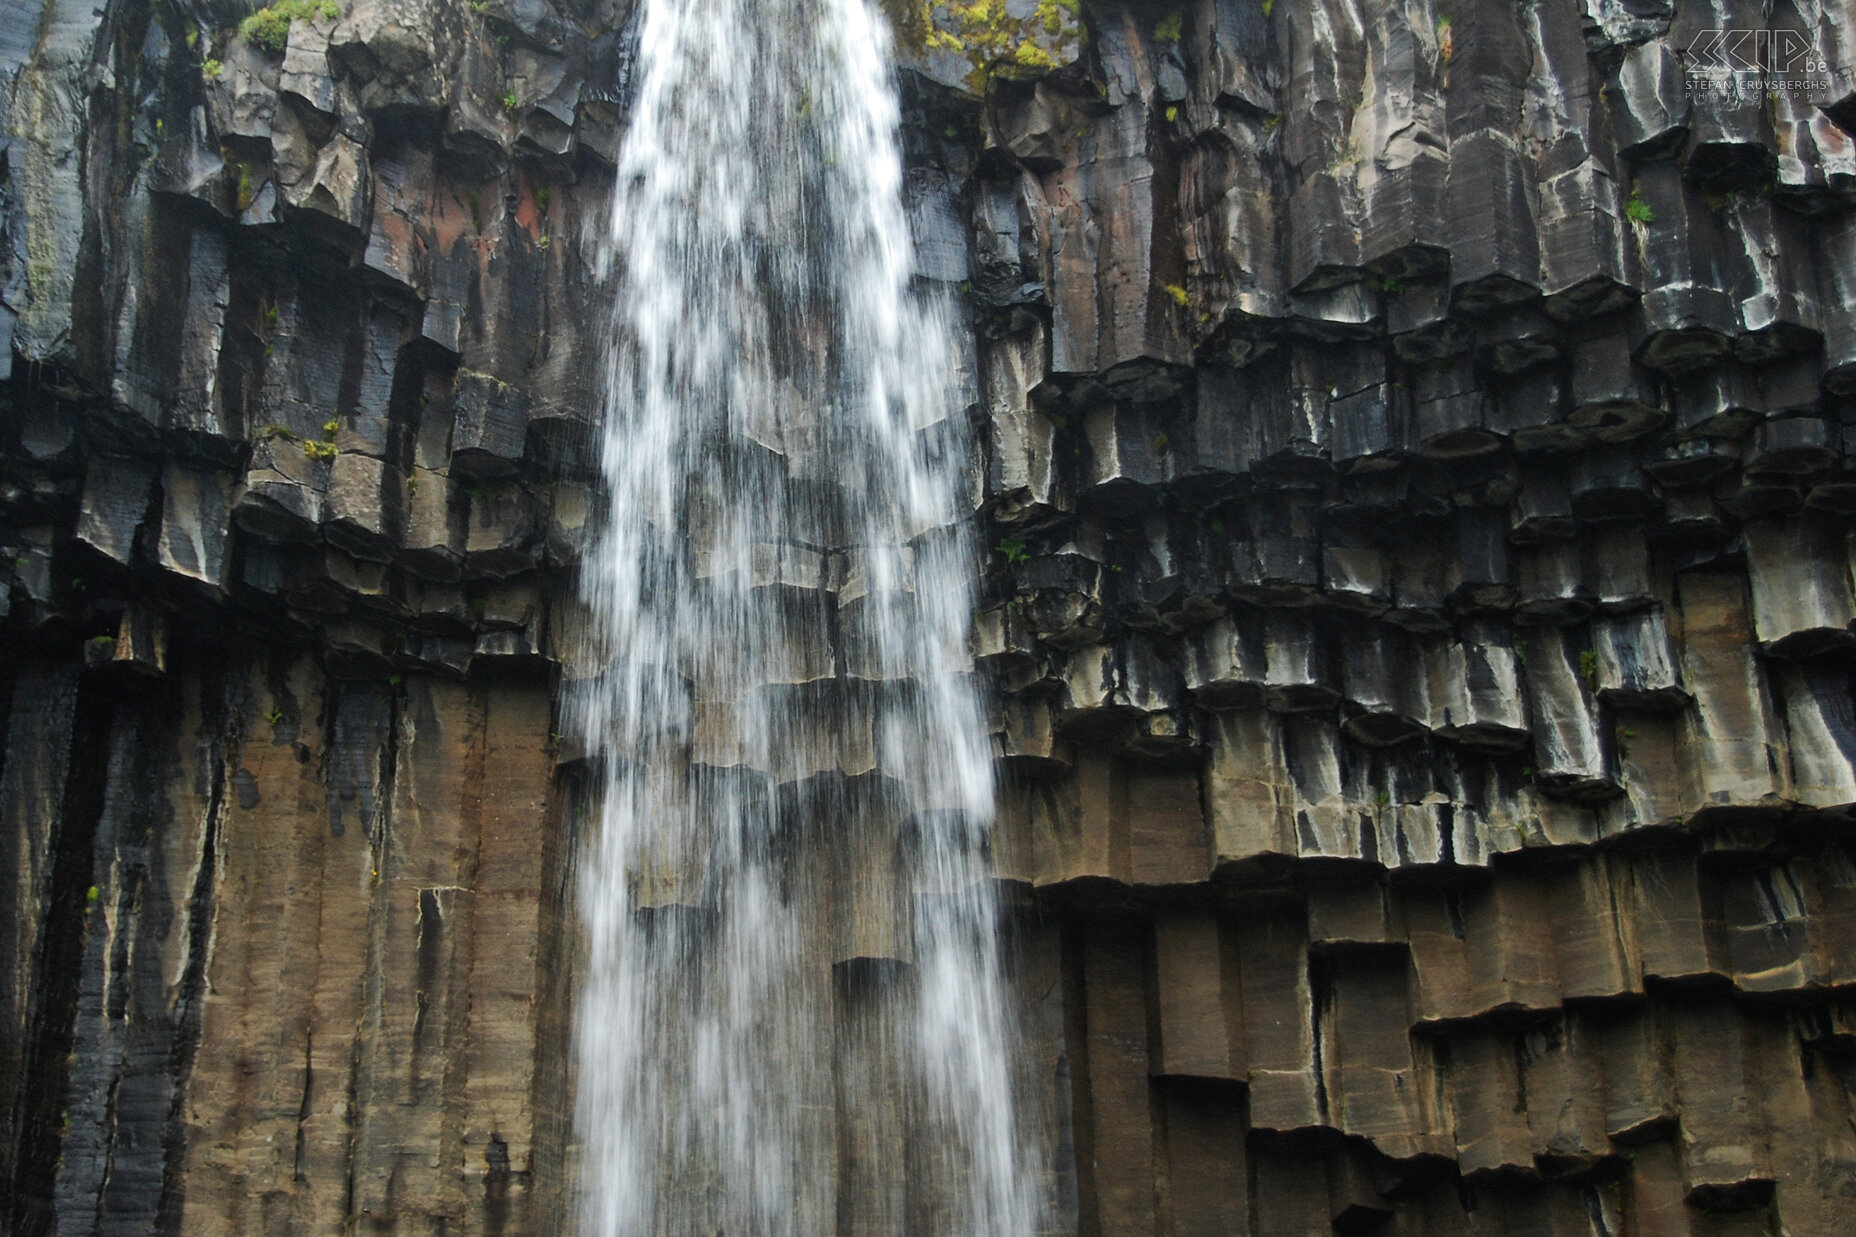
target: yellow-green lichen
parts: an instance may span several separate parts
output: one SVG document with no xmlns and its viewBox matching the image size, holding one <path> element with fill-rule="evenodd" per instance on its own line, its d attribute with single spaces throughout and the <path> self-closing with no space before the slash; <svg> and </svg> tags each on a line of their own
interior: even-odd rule
<svg viewBox="0 0 1856 1237">
<path fill-rule="evenodd" d="M 1005 0 L 882 0 L 901 46 L 914 53 L 954 53 L 972 66 L 965 83 L 976 93 L 982 93 L 993 78 L 1026 80 L 1042 76 L 1073 60 L 1084 37 L 1080 13 L 1080 0 L 1038 0 L 1030 15 L 1013 17 Z"/>
</svg>

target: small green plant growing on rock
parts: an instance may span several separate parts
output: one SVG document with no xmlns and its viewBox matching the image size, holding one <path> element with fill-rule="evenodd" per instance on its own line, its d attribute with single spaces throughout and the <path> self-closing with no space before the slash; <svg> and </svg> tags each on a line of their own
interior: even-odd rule
<svg viewBox="0 0 1856 1237">
<path fill-rule="evenodd" d="M 518 112 L 520 106 L 518 98 L 514 92 L 510 91 L 505 93 L 501 101 L 504 110 L 512 116 Z"/>
<path fill-rule="evenodd" d="M 1579 668 L 1589 687 L 1595 690 L 1597 685 L 1598 659 L 1596 652 L 1590 648 L 1579 653 Z"/>
<path fill-rule="evenodd" d="M 1019 45 L 1011 61 L 1020 68 L 1036 73 L 1049 72 L 1057 67 L 1056 61 L 1045 50 L 1034 43 L 1028 41 Z"/>
<path fill-rule="evenodd" d="M 1396 275 L 1387 275 L 1380 280 L 1379 284 L 1381 292 L 1390 296 L 1400 295 L 1405 289 L 1402 279 Z"/>
<path fill-rule="evenodd" d="M 1391 800 L 1390 793 L 1382 789 L 1376 792 L 1373 800 L 1375 808 L 1382 811 L 1389 807 Z"/>
<path fill-rule="evenodd" d="M 248 16 L 239 24 L 239 32 L 246 42 L 275 53 L 281 53 L 287 46 L 291 24 L 297 20 L 311 21 L 319 17 L 331 21 L 341 14 L 336 0 L 276 0 L 276 2 Z"/>
<path fill-rule="evenodd" d="M 242 212 L 250 207 L 255 197 L 251 164 L 241 161 L 238 165 L 238 177 L 236 189 L 236 208 Z"/>
<path fill-rule="evenodd" d="M 995 547 L 995 552 L 1002 555 L 1008 565 L 1015 566 L 1023 563 L 1029 559 L 1026 542 L 1010 539 L 1002 539 Z"/>
<path fill-rule="evenodd" d="M 323 424 L 320 441 L 311 442 L 307 441 L 302 445 L 306 455 L 313 459 L 324 461 L 331 461 L 339 455 L 339 449 L 335 442 L 341 428 L 339 418 L 332 418 Z"/>
<path fill-rule="evenodd" d="M 280 725 L 284 719 L 284 713 L 282 709 L 275 709 L 266 715 L 266 721 L 274 728 Z"/>
<path fill-rule="evenodd" d="M 216 80 L 221 76 L 224 70 L 224 62 L 216 58 L 208 58 L 202 62 L 201 69 L 204 80 Z"/>
<path fill-rule="evenodd" d="M 1648 226 L 1655 223 L 1657 216 L 1653 208 L 1643 200 L 1637 187 L 1633 186 L 1631 193 L 1625 204 L 1625 214 L 1630 221 L 1638 225 Z"/>
<path fill-rule="evenodd" d="M 1175 44 L 1180 41 L 1183 31 L 1183 11 L 1174 8 L 1156 24 L 1154 33 L 1156 41 L 1166 44 Z"/>
<path fill-rule="evenodd" d="M 1185 287 L 1175 284 L 1164 284 L 1163 289 L 1182 309 L 1189 303 L 1189 295 Z"/>
</svg>

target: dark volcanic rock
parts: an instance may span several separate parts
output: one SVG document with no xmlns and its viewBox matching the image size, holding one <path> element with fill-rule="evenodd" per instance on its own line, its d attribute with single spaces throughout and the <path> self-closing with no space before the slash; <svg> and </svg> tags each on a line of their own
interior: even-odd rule
<svg viewBox="0 0 1856 1237">
<path fill-rule="evenodd" d="M 904 48 L 906 190 L 919 282 L 973 326 L 972 358 L 952 358 L 978 435 L 975 665 L 988 684 L 1002 784 L 996 863 L 1025 896 L 1011 927 L 1025 1046 L 1013 1085 L 1042 1160 L 1053 1233 L 1839 1233 L 1856 1228 L 1850 1086 L 1856 617 L 1851 575 L 1856 456 L 1856 23 L 1831 0 L 1360 3 L 1355 0 L 1092 0 L 1009 4 L 1032 53 L 1001 67 L 941 44 Z M 0 12 L 0 829 L 11 875 L 0 903 L 0 1191 L 11 1232 L 558 1232 L 570 1213 L 568 1018 L 575 945 L 568 873 L 585 791 L 556 719 L 581 623 L 572 574 L 601 500 L 590 484 L 605 332 L 597 254 L 639 37 L 631 0 L 346 0 L 269 51 L 236 36 L 237 4 L 53 0 Z M 816 583 L 847 568 L 831 530 L 809 530 L 789 587 L 822 636 L 791 668 L 824 707 L 853 709 L 858 607 Z M 1748 27 L 1827 66 L 1801 85 L 1721 59 L 1708 32 Z M 847 847 L 846 922 L 868 919 Z"/>
</svg>

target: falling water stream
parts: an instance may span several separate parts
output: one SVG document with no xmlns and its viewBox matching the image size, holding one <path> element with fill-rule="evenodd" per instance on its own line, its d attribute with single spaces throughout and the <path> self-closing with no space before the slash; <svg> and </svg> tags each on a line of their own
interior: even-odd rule
<svg viewBox="0 0 1856 1237">
<path fill-rule="evenodd" d="M 972 552 L 960 519 L 968 433 L 948 376 L 949 328 L 930 296 L 913 292 L 888 32 L 864 0 L 644 0 L 635 97 L 603 259 L 615 300 L 601 460 L 608 502 L 583 571 L 594 667 L 573 698 L 578 728 L 601 768 L 601 804 L 580 869 L 588 966 L 576 1007 L 582 1232 L 593 1234 L 1031 1233 L 1037 1227 L 1033 1170 L 1017 1147 L 1008 1067 L 1012 1049 L 985 848 L 993 795 L 987 743 L 965 653 L 971 610 Z"/>
</svg>

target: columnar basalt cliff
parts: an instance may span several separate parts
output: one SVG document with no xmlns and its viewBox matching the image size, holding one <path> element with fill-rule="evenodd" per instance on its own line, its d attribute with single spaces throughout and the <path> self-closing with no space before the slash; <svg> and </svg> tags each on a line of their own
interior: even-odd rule
<svg viewBox="0 0 1856 1237">
<path fill-rule="evenodd" d="M 898 37 L 918 281 L 965 307 L 955 373 L 983 443 L 968 496 L 986 550 L 972 658 L 993 710 L 1009 964 L 1026 1043 L 1013 1078 L 1051 1234 L 1830 1234 L 1856 1230 L 1856 702 L 1852 532 L 1856 500 L 1856 18 L 1828 0 L 882 0 Z M 0 9 L 0 633 L 0 1195 L 13 1233 L 558 1233 L 573 1224 L 574 865 L 590 783 L 560 710 L 583 644 L 575 565 L 602 509 L 592 464 L 607 304 L 593 259 L 626 122 L 637 40 L 632 0 L 286 0 L 256 15 L 244 0 L 34 0 Z M 818 570 L 779 581 L 815 619 L 819 655 L 793 658 L 796 685 L 839 675 L 861 597 L 836 545 L 817 544 Z M 893 1149 L 851 1136 L 860 1097 L 837 1096 L 839 1231 L 887 1232 L 868 1196 Z M 860 836 L 816 880 L 847 925 L 840 967 L 885 954 L 857 912 L 871 869 Z"/>
</svg>

